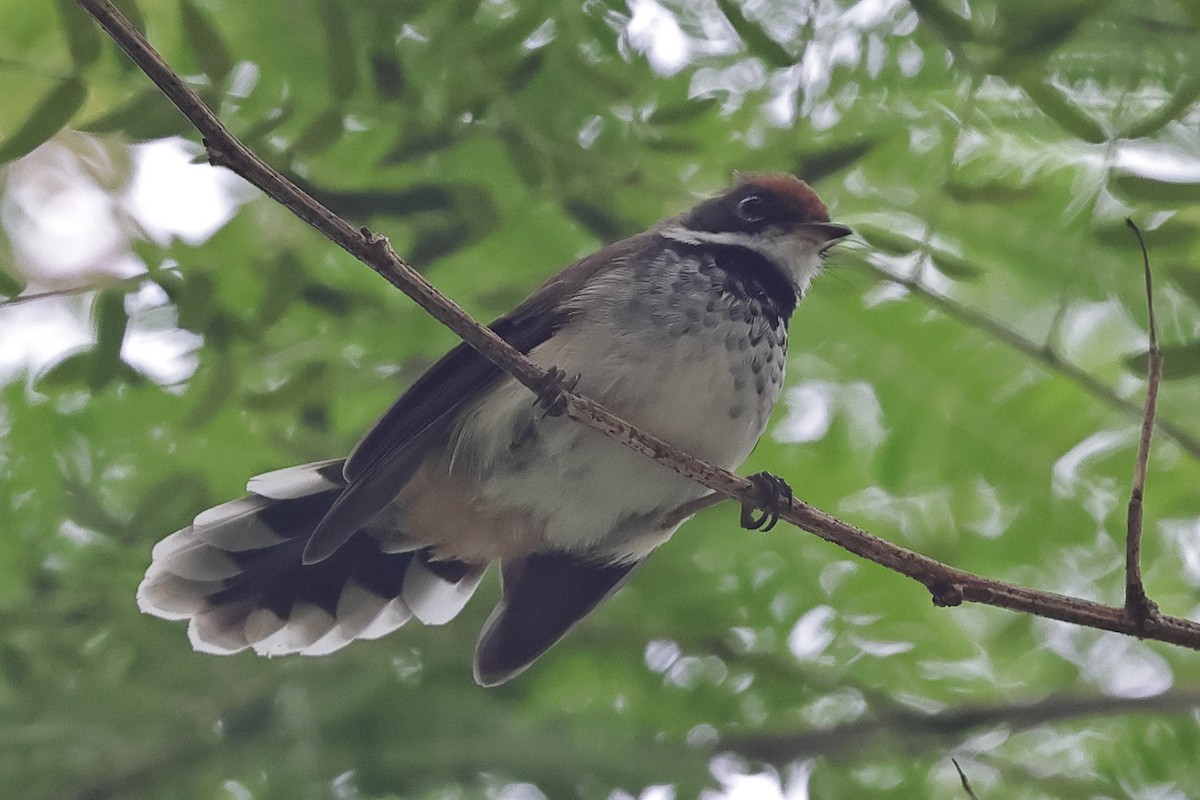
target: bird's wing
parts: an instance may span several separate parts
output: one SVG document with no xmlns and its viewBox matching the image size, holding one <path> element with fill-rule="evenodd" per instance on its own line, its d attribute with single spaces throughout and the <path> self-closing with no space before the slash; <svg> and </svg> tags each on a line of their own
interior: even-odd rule
<svg viewBox="0 0 1200 800">
<path fill-rule="evenodd" d="M 344 470 L 347 487 L 314 530 L 305 548 L 304 563 L 317 563 L 331 554 L 392 501 L 430 452 L 445 444 L 462 409 L 502 376 L 502 371 L 465 343 L 461 343 L 427 370 L 393 405 L 366 434 L 347 459 Z M 647 241 L 645 233 L 608 246 L 562 270 L 512 311 L 489 326 L 501 337 L 525 354 L 546 340 L 565 322 L 569 314 L 563 303 L 606 266 L 626 258 Z"/>
</svg>

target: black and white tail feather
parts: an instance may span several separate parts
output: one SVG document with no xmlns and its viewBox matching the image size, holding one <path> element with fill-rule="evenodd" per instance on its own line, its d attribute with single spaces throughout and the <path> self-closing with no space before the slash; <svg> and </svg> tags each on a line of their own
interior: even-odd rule
<svg viewBox="0 0 1200 800">
<path fill-rule="evenodd" d="M 202 512 L 192 524 L 161 541 L 153 550 L 153 561 L 136 595 L 141 611 L 169 620 L 189 620 L 188 638 L 196 651 L 224 656 L 249 649 L 266 656 L 290 654 L 321 655 L 331 653 L 358 639 L 377 639 L 414 619 L 428 625 L 446 624 L 460 612 L 476 590 L 486 566 L 434 558 L 428 548 L 404 549 L 403 537 L 376 538 L 363 529 L 355 532 L 329 556 L 315 563 L 304 563 L 303 553 L 314 529 L 344 490 L 343 458 L 287 468 L 252 478 L 248 484 L 249 495 Z M 564 553 L 537 553 L 502 563 L 503 596 L 482 630 L 475 653 L 475 679 L 484 687 L 502 683 L 519 674 L 629 578 L 640 562 L 615 564 L 595 563 Z"/>
<path fill-rule="evenodd" d="M 267 656 L 288 654 L 323 655 L 337 650 L 357 639 L 375 639 L 397 629 L 413 617 L 428 625 L 441 625 L 453 619 L 470 599 L 484 570 L 461 562 L 434 560 L 426 549 L 391 551 L 365 531 L 358 531 L 330 557 L 316 564 L 303 565 L 302 552 L 315 525 L 343 491 L 342 458 L 288 468 L 251 478 L 247 487 L 249 495 L 202 512 L 189 526 L 164 539 L 153 549 L 153 562 L 136 594 L 141 611 L 170 620 L 189 619 L 189 638 L 195 650 L 213 654 L 232 654 L 248 648 Z"/>
</svg>

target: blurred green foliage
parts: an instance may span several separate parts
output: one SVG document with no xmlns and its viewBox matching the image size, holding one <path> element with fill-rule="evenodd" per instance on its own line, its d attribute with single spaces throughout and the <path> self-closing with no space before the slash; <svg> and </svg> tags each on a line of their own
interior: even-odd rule
<svg viewBox="0 0 1200 800">
<path fill-rule="evenodd" d="M 666 2 L 456 0 L 452 2 L 121 0 L 119 4 L 246 143 L 352 221 L 385 233 L 447 293 L 483 320 L 499 315 L 560 266 L 722 187 L 734 170 L 797 170 L 860 236 L 837 251 L 792 324 L 788 398 L 747 468 L 785 475 L 803 498 L 887 538 L 977 573 L 1113 603 L 1120 602 L 1125 503 L 1134 456 L 1146 345 L 1140 257 L 1123 221 L 1129 215 L 1147 230 L 1167 369 L 1149 478 L 1144 566 L 1150 591 L 1168 613 L 1197 616 L 1200 578 L 1200 106 L 1200 6 L 1181 0 Z M 447 629 L 411 629 L 316 660 L 193 655 L 180 625 L 139 616 L 132 597 L 154 542 L 265 470 L 344 453 L 397 393 L 455 340 L 408 301 L 282 210 L 259 197 L 201 245 L 129 235 L 148 275 L 96 292 L 90 306 L 94 343 L 36 374 L 17 374 L 0 388 L 0 795 L 25 798 L 308 798 L 627 797 L 666 783 L 682 798 L 765 768 L 801 797 L 963 797 L 949 756 L 956 756 L 980 798 L 1185 797 L 1197 787 L 1197 654 L 984 608 L 935 609 L 920 587 L 792 529 L 759 536 L 738 531 L 734 509 L 714 508 L 687 526 L 627 587 L 519 681 L 491 691 L 470 682 L 469 652 L 495 586 Z M 194 132 L 72 3 L 5 3 L 0 5 L 0 161 L 21 157 L 69 125 L 116 154 L 134 142 Z M 126 296 L 151 281 L 176 326 L 200 336 L 194 375 L 165 387 L 126 362 L 121 343 L 150 313 Z M 16 296 L 30 277 L 5 232 L 0 295 Z M 1039 716 L 1037 709 L 1067 697 L 1128 700 Z M 1178 699 L 1141 708 L 1139 698 L 1165 690 Z M 644 34 L 654 13 L 661 22 L 656 46 Z"/>
</svg>

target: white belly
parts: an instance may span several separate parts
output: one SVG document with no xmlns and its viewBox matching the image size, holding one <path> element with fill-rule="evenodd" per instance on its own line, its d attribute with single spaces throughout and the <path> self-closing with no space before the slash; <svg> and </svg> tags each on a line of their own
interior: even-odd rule
<svg viewBox="0 0 1200 800">
<path fill-rule="evenodd" d="M 490 504 L 528 509 L 543 528 L 541 536 L 548 547 L 621 560 L 643 556 L 668 538 L 675 528 L 664 528 L 663 517 L 681 504 L 707 493 L 703 487 L 568 418 L 539 417 L 531 392 L 509 379 L 479 401 L 463 418 L 448 453 L 447 472 L 478 489 L 480 499 Z M 640 428 L 718 466 L 734 469 L 747 457 L 763 431 L 782 384 L 783 347 L 763 339 L 751 346 L 749 325 L 725 321 L 678 336 L 665 335 L 665 330 L 646 327 L 642 334 L 612 335 L 609 321 L 584 319 L 576 322 L 530 353 L 536 364 L 582 375 L 577 389 Z M 507 531 L 492 531 L 493 536 L 504 537 Z"/>
</svg>

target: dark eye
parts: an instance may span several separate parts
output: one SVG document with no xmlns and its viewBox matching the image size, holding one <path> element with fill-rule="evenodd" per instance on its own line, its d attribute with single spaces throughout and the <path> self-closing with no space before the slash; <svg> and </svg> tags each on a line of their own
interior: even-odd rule
<svg viewBox="0 0 1200 800">
<path fill-rule="evenodd" d="M 755 223 L 763 221 L 767 216 L 769 212 L 769 203 L 762 195 L 752 194 L 739 201 L 737 208 L 738 215 L 744 220 L 748 222 Z"/>
</svg>

